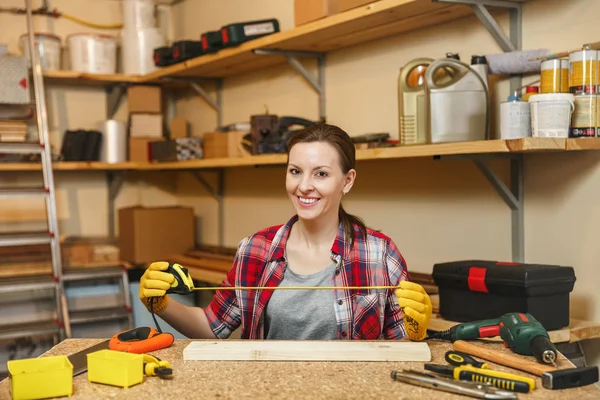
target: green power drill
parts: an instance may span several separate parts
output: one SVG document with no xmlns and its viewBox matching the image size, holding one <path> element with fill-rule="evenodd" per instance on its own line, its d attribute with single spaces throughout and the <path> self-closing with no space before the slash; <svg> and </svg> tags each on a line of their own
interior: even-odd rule
<svg viewBox="0 0 600 400">
<path fill-rule="evenodd" d="M 508 347 L 517 354 L 533 356 L 541 363 L 552 364 L 556 363 L 557 353 L 556 347 L 550 340 L 546 329 L 530 313 L 507 313 L 498 318 L 464 323 L 456 325 L 445 331 L 428 331 L 428 339 L 435 339 L 448 340 L 453 342 L 457 340 L 470 340 L 487 337 L 500 336 L 504 342 L 506 347 Z"/>
</svg>

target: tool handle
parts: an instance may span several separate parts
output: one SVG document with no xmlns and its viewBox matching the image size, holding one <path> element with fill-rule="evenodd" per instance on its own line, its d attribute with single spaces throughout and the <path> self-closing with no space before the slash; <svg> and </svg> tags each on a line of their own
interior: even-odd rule
<svg viewBox="0 0 600 400">
<path fill-rule="evenodd" d="M 518 375 L 496 370 L 476 368 L 470 365 L 466 365 L 458 368 L 455 371 L 459 380 L 469 380 L 477 382 L 488 382 L 494 386 L 499 388 L 522 393 L 527 393 L 535 389 L 535 379 Z"/>
<path fill-rule="evenodd" d="M 459 379 L 462 380 L 485 383 L 488 383 L 495 387 L 506 390 L 523 393 L 528 393 L 531 389 L 530 385 L 526 383 L 507 379 L 500 378 L 496 378 L 473 372 L 469 371 L 461 371 L 459 375 Z"/>
<path fill-rule="evenodd" d="M 456 366 L 471 365 L 477 368 L 489 368 L 488 364 L 477 360 L 466 353 L 455 351 L 450 350 L 445 353 L 445 360 L 450 364 Z"/>
<path fill-rule="evenodd" d="M 548 372 L 556 370 L 556 368 L 548 365 L 545 365 L 534 362 L 522 357 L 503 353 L 495 350 L 490 349 L 480 345 L 476 345 L 465 341 L 458 340 L 453 343 L 453 348 L 458 351 L 460 351 L 503 365 L 531 373 L 537 376 L 542 376 L 543 372 Z"/>
</svg>

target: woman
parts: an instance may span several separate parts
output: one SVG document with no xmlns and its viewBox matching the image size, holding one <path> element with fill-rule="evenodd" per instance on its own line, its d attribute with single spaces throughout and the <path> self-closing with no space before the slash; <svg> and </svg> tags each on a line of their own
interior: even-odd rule
<svg viewBox="0 0 600 400">
<path fill-rule="evenodd" d="M 424 340 L 431 312 L 430 298 L 419 284 L 408 282 L 405 261 L 390 238 L 366 227 L 360 219 L 345 212 L 341 204 L 342 197 L 350 191 L 356 178 L 354 144 L 346 132 L 336 126 L 317 124 L 300 131 L 293 136 L 288 146 L 288 166 L 286 176 L 286 191 L 297 213 L 286 224 L 267 228 L 241 240 L 232 266 L 222 286 L 256 286 L 260 287 L 289 286 L 336 286 L 328 289 L 272 290 L 247 289 L 218 290 L 210 304 L 205 308 L 186 306 L 171 299 L 165 293 L 174 277 L 166 272 L 167 262 L 155 262 L 148 267 L 141 280 L 139 297 L 148 308 L 150 297 L 159 297 L 152 308 L 163 319 L 181 333 L 191 338 L 227 338 L 237 327 L 242 327 L 241 337 L 250 339 L 311 340 L 364 339 L 400 339 L 407 336 L 412 340 Z M 355 286 L 392 286 L 398 289 L 350 288 Z"/>
</svg>

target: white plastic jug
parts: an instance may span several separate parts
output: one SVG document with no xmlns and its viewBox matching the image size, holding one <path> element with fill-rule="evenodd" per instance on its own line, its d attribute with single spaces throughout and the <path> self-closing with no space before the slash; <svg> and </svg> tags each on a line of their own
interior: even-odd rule
<svg viewBox="0 0 600 400">
<path fill-rule="evenodd" d="M 545 93 L 531 96 L 529 99 L 531 118 L 532 137 L 568 138 L 571 119 L 571 116 L 574 110 L 574 95 L 566 93 Z"/>
</svg>

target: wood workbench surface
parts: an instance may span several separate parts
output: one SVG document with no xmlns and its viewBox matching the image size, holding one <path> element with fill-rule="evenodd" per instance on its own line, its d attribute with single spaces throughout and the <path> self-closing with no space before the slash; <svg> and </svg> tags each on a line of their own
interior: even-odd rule
<svg viewBox="0 0 600 400">
<path fill-rule="evenodd" d="M 466 397 L 419 387 L 391 380 L 390 371 L 408 368 L 423 370 L 423 363 L 417 362 L 283 362 L 251 361 L 247 362 L 233 361 L 183 361 L 183 350 L 190 340 L 177 340 L 170 348 L 157 351 L 152 354 L 171 362 L 175 377 L 171 380 L 162 380 L 157 377 L 145 377 L 143 383 L 126 389 L 87 382 L 87 372 L 73 378 L 73 400 L 82 399 L 150 399 L 154 400 L 171 399 L 268 399 L 272 398 L 293 399 L 312 399 L 316 398 L 337 399 L 468 399 Z M 540 378 L 523 372 L 523 375 L 536 378 L 537 384 L 536 390 L 530 394 L 518 394 L 519 399 L 600 399 L 600 388 L 594 385 L 573 389 L 551 391 L 542 387 Z M 101 339 L 66 339 L 43 355 L 68 355 L 98 343 Z M 445 364 L 444 353 L 451 348 L 451 344 L 443 342 L 429 342 L 433 362 Z M 10 399 L 8 378 L 0 383 L 0 399 Z M 492 348 L 512 353 L 501 344 L 486 343 Z M 521 372 L 490 363 L 491 368 L 517 373 Z M 567 359 L 560 359 L 558 367 L 565 368 L 573 366 Z"/>
</svg>

